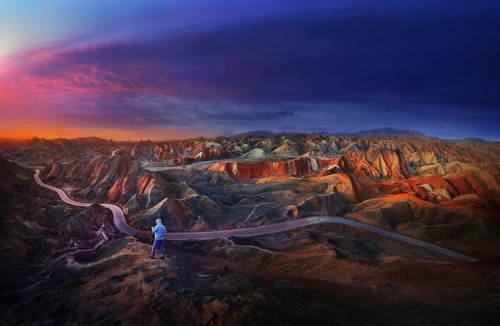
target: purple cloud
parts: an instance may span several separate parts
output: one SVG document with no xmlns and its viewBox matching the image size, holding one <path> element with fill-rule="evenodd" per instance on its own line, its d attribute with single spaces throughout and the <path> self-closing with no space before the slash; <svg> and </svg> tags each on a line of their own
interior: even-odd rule
<svg viewBox="0 0 500 326">
<path fill-rule="evenodd" d="M 174 32 L 168 22 L 163 28 L 158 17 L 143 29 L 148 33 L 143 39 L 132 37 L 125 41 L 123 37 L 93 44 L 83 42 L 62 48 L 18 57 L 16 71 L 18 86 L 50 102 L 55 112 L 73 123 L 121 126 L 128 128 L 138 123 L 156 128 L 161 126 L 203 130 L 221 129 L 239 131 L 268 128 L 279 132 L 286 127 L 307 131 L 341 128 L 350 131 L 388 126 L 407 126 L 433 134 L 446 136 L 442 130 L 464 130 L 463 135 L 481 135 L 491 138 L 498 138 L 495 121 L 500 103 L 500 65 L 500 38 L 499 5 L 485 3 L 472 8 L 464 3 L 443 1 L 428 7 L 411 5 L 377 6 L 365 1 L 329 7 L 326 1 L 302 14 L 300 0 L 293 9 L 283 11 L 277 7 L 267 8 L 276 15 L 256 17 L 256 11 L 232 20 L 212 19 L 210 23 L 184 27 Z M 447 135 L 462 133 L 447 131 Z M 440 121 L 451 127 L 445 129 Z"/>
</svg>

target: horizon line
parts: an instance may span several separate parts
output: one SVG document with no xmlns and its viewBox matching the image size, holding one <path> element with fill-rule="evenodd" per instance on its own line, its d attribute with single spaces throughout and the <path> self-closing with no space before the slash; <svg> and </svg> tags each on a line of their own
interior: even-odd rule
<svg viewBox="0 0 500 326">
<path fill-rule="evenodd" d="M 409 132 L 416 132 L 429 139 L 437 139 L 447 141 L 456 141 L 470 139 L 474 139 L 493 142 L 499 142 L 500 138 L 493 139 L 472 136 L 460 138 L 444 138 L 437 136 L 431 136 L 415 130 L 407 130 L 387 127 L 376 129 L 362 130 L 354 132 L 336 132 L 322 131 L 300 132 L 292 131 L 288 132 L 284 131 L 278 132 L 263 130 L 248 131 L 232 134 L 209 136 L 200 135 L 192 137 L 184 138 L 156 139 L 141 138 L 131 139 L 123 139 L 103 138 L 99 136 L 58 137 L 39 137 L 35 135 L 26 138 L 0 137 L 0 142 L 22 142 L 36 139 L 45 140 L 72 140 L 96 138 L 96 139 L 117 142 L 138 142 L 143 141 L 158 142 L 173 141 L 190 140 L 200 138 L 213 139 L 221 137 L 226 138 L 242 137 L 253 136 L 251 135 L 242 135 L 245 134 L 255 132 L 269 132 L 273 135 L 261 136 L 256 135 L 255 137 L 271 137 L 283 135 L 310 135 L 316 133 L 326 137 L 341 137 L 348 136 L 365 138 L 366 137 L 375 137 L 373 136 L 356 135 L 357 133 L 387 129 L 391 129 Z M 374 135 L 379 138 L 384 137 L 413 138 L 411 137 L 401 137 L 397 135 L 384 135 L 380 136 Z"/>
</svg>

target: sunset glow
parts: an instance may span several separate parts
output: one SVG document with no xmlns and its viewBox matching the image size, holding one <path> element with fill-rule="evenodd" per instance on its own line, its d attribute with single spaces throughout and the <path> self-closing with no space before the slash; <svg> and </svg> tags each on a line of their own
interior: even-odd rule
<svg viewBox="0 0 500 326">
<path fill-rule="evenodd" d="M 201 4 L 195 1 L 148 1 L 146 5 L 136 1 L 8 1 L 0 14 L 0 30 L 4 36 L 0 48 L 0 138 L 63 137 L 94 136 L 117 139 L 165 139 L 237 133 L 252 130 L 311 132 L 318 131 L 347 132 L 386 127 L 409 129 L 444 138 L 480 137 L 499 140 L 500 103 L 499 58 L 500 5 L 493 1 L 484 1 L 473 6 L 461 1 L 431 1 L 378 5 L 370 1 L 318 1 L 311 5 L 301 1 L 213 1 Z"/>
</svg>

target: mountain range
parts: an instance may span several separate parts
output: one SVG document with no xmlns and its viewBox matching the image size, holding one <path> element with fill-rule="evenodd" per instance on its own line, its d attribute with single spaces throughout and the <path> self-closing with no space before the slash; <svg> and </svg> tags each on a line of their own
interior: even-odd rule
<svg viewBox="0 0 500 326">
<path fill-rule="evenodd" d="M 318 131 L 318 133 L 324 136 L 348 136 L 371 137 L 389 137 L 412 138 L 430 138 L 419 131 L 407 130 L 387 127 L 385 128 L 359 131 L 357 132 L 340 132 L 322 131 Z M 221 136 L 228 137 L 262 136 L 265 137 L 280 135 L 287 135 L 302 134 L 299 132 L 290 132 L 288 131 L 276 132 L 261 130 L 254 131 L 250 131 L 234 134 L 226 133 Z"/>
<path fill-rule="evenodd" d="M 328 324 L 333 320 L 341 324 L 399 324 L 403 320 L 411 324 L 488 324 L 499 319 L 500 287 L 500 143 L 473 139 L 452 141 L 420 136 L 412 132 L 388 129 L 364 132 L 360 135 L 329 136 L 322 134 L 270 134 L 163 141 L 120 142 L 95 138 L 63 139 L 33 139 L 20 142 L 0 142 L 0 285 L 0 324 L 73 324 L 76 319 L 85 324 L 117 324 L 137 320 L 150 324 L 230 324 L 245 320 L 252 324 Z M 248 237 L 219 237 L 207 240 L 167 241 L 167 260 L 150 259 L 149 228 L 160 218 L 170 232 L 207 232 L 268 226 L 320 216 L 337 216 L 468 256 L 473 259 L 464 261 L 351 226 L 333 225 L 310 225 L 279 233 Z M 122 210 L 127 224 L 139 231 L 137 236 L 122 233 L 115 224 L 114 216 L 100 203 L 114 204 Z M 65 204 L 53 191 L 39 186 L 34 179 L 34 169 L 39 169 L 42 181 L 64 191 L 74 201 L 88 203 L 88 208 Z"/>
</svg>

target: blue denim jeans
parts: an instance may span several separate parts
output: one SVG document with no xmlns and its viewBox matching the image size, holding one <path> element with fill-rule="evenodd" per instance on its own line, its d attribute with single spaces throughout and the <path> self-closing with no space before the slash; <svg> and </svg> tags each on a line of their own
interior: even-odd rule
<svg viewBox="0 0 500 326">
<path fill-rule="evenodd" d="M 154 240 L 153 249 L 152 247 L 151 257 L 154 257 L 155 255 L 155 253 L 158 248 L 161 250 L 162 256 L 165 256 L 164 240 L 162 239 L 160 240 Z"/>
</svg>

